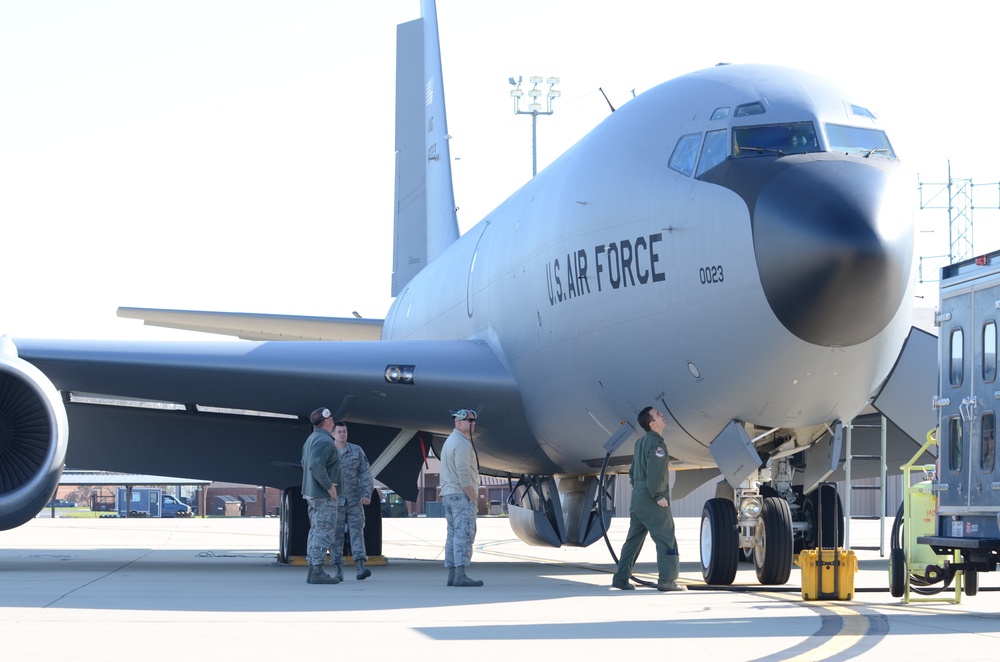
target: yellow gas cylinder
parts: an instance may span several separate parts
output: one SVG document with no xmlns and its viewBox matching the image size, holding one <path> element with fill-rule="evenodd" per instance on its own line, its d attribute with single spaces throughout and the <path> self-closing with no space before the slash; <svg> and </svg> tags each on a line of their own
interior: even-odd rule
<svg viewBox="0 0 1000 662">
<path fill-rule="evenodd" d="M 905 549 L 907 553 L 907 566 L 910 573 L 922 575 L 928 565 L 941 565 L 941 560 L 949 557 L 937 555 L 929 546 L 916 543 L 918 537 L 936 535 L 937 503 L 936 495 L 933 490 L 931 479 L 913 484 L 905 493 L 908 500 L 908 519 L 904 522 L 905 534 Z"/>
</svg>

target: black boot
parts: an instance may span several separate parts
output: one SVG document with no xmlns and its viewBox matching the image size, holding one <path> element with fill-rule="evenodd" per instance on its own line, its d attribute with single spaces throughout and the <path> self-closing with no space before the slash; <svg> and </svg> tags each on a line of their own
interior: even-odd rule
<svg viewBox="0 0 1000 662">
<path fill-rule="evenodd" d="M 371 572 L 365 565 L 365 561 L 359 558 L 356 562 L 357 568 L 356 580 L 363 580 L 371 576 Z"/>
<path fill-rule="evenodd" d="M 338 582 L 343 581 L 343 576 L 342 567 L 340 563 L 334 564 L 335 572 L 333 576 Z"/>
<path fill-rule="evenodd" d="M 448 568 L 448 575 L 447 586 L 453 586 L 454 584 L 456 574 L 456 570 L 453 566 L 452 568 Z"/>
<path fill-rule="evenodd" d="M 326 573 L 321 565 L 309 565 L 309 573 L 307 577 L 307 583 L 314 584 L 335 584 L 340 583 L 341 580 Z"/>
<path fill-rule="evenodd" d="M 466 575 L 464 567 L 455 567 L 455 577 L 452 585 L 459 587 L 480 587 L 484 585 L 483 580 L 473 580 Z"/>
</svg>

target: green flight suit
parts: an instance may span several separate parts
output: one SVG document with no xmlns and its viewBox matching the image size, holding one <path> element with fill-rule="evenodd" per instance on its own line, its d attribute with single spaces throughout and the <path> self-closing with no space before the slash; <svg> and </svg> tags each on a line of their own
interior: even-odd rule
<svg viewBox="0 0 1000 662">
<path fill-rule="evenodd" d="M 648 531 L 655 544 L 657 554 L 658 584 L 663 585 L 669 584 L 677 579 L 679 572 L 679 561 L 674 523 L 670 508 L 657 505 L 659 498 L 666 498 L 669 504 L 669 457 L 663 438 L 655 432 L 649 430 L 636 444 L 631 468 L 629 473 L 632 490 L 630 510 L 630 527 L 621 551 L 619 563 L 613 581 L 615 585 L 623 585 L 627 583 Z"/>
</svg>

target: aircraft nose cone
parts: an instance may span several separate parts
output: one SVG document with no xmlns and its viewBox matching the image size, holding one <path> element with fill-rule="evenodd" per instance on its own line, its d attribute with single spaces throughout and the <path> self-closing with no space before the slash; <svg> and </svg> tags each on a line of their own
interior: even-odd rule
<svg viewBox="0 0 1000 662">
<path fill-rule="evenodd" d="M 880 332 L 897 312 L 908 285 L 913 254 L 912 211 L 889 168 L 848 161 L 813 161 L 800 163 L 776 173 L 760 190 L 752 217 L 756 259 L 765 295 L 775 315 L 787 329 L 806 342 L 824 346 L 847 346 L 865 342 Z"/>
</svg>

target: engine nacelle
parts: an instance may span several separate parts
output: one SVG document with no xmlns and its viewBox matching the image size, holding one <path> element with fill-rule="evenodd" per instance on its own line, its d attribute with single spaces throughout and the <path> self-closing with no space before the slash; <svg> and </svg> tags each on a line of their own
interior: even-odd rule
<svg viewBox="0 0 1000 662">
<path fill-rule="evenodd" d="M 68 441 L 68 421 L 66 411 L 58 392 L 50 380 L 39 369 L 18 357 L 13 343 L 8 337 L 0 337 L 0 530 L 11 529 L 26 523 L 38 514 L 56 491 L 65 459 Z"/>
</svg>

